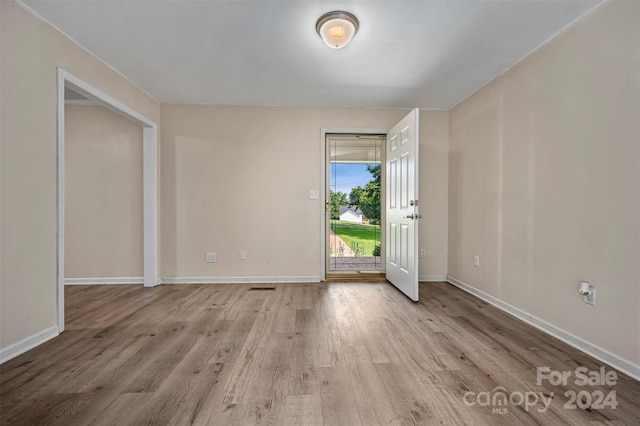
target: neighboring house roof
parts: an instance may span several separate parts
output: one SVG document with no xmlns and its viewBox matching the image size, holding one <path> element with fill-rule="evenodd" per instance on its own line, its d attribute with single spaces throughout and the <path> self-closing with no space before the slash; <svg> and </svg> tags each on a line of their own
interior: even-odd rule
<svg viewBox="0 0 640 426">
<path fill-rule="evenodd" d="M 362 216 L 363 214 L 363 212 L 356 206 L 340 206 L 340 215 L 348 211 L 350 211 L 358 216 Z"/>
</svg>

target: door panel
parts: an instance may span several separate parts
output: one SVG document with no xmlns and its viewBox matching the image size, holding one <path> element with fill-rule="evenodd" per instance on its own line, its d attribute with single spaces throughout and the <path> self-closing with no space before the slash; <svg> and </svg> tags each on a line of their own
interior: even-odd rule
<svg viewBox="0 0 640 426">
<path fill-rule="evenodd" d="M 400 267 L 401 271 L 408 273 L 409 271 L 409 260 L 410 256 L 409 249 L 409 226 L 405 224 L 401 224 L 400 243 L 400 249 L 401 253 L 400 260 Z"/>
<path fill-rule="evenodd" d="M 419 216 L 417 196 L 418 192 L 418 132 L 419 110 L 415 109 L 390 130 L 387 136 L 388 140 L 386 162 L 387 179 L 386 194 L 386 221 L 385 225 L 387 230 L 386 271 L 386 278 L 405 294 L 414 301 L 418 301 L 418 220 Z"/>
<path fill-rule="evenodd" d="M 389 244 L 389 249 L 388 247 L 387 253 L 389 253 L 389 262 L 393 267 L 397 266 L 397 259 L 396 252 L 397 244 Z M 389 240 L 394 241 L 398 238 L 397 227 L 397 223 L 391 222 L 388 235 Z"/>
<path fill-rule="evenodd" d="M 390 162 L 388 175 L 389 185 L 389 193 L 390 207 L 394 210 L 397 206 L 397 179 L 396 181 L 397 173 L 397 159 L 395 159 Z"/>
<path fill-rule="evenodd" d="M 408 153 L 404 153 L 400 158 L 400 170 L 398 174 L 398 177 L 400 189 L 400 209 L 407 209 L 409 206 L 409 202 L 408 198 L 409 194 L 409 181 L 408 174 L 409 170 L 408 159 Z"/>
</svg>

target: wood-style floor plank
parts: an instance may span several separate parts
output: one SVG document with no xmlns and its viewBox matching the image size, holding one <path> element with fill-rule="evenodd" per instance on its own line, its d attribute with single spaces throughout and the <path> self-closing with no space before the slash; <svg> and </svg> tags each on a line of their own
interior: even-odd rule
<svg viewBox="0 0 640 426">
<path fill-rule="evenodd" d="M 70 286 L 65 289 L 66 331 L 60 336 L 0 366 L 0 424 L 5 425 L 259 425 L 468 425 L 561 424 L 622 425 L 640 424 L 640 383 L 619 372 L 616 386 L 577 386 L 574 381 L 556 386 L 535 383 L 538 366 L 558 371 L 573 371 L 582 365 L 595 372 L 603 364 L 446 283 L 421 284 L 421 302 L 415 304 L 386 282 L 374 281 L 312 284 L 275 284 L 275 290 L 253 290 L 247 285 L 176 285 L 147 288 L 140 286 Z M 541 412 L 542 404 L 525 409 L 524 404 L 490 405 L 467 402 L 469 393 L 490 395 L 535 392 L 552 398 L 548 409 Z M 590 392 L 616 392 L 617 408 L 566 409 L 566 392 Z"/>
</svg>

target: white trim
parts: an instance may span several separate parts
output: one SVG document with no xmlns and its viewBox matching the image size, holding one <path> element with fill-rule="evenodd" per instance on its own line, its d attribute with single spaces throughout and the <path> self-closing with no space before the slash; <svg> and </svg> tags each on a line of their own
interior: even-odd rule
<svg viewBox="0 0 640 426">
<path fill-rule="evenodd" d="M 158 180 L 158 136 L 157 127 L 154 122 L 154 125 L 149 127 L 143 127 L 143 245 L 143 261 L 144 287 L 153 287 L 160 284 L 158 235 L 159 231 L 158 222 L 158 217 L 159 213 L 158 208 L 159 187 Z"/>
<path fill-rule="evenodd" d="M 321 282 L 321 276 L 266 276 L 262 277 L 252 276 L 248 276 L 244 277 L 162 277 L 162 284 L 229 284 L 252 283 L 298 283 Z"/>
<path fill-rule="evenodd" d="M 1 364 L 22 354 L 59 335 L 58 328 L 56 325 L 50 327 L 25 338 L 0 350 L 0 364 Z"/>
<path fill-rule="evenodd" d="M 65 99 L 65 105 L 70 106 L 101 106 L 100 104 L 94 101 L 87 99 Z"/>
<path fill-rule="evenodd" d="M 158 125 L 153 121 L 110 96 L 61 68 L 58 67 L 59 76 L 64 80 L 64 86 L 69 88 L 88 99 L 93 101 L 116 113 L 145 127 L 155 127 Z M 64 102 L 64 89 L 62 99 Z"/>
<path fill-rule="evenodd" d="M 124 284 L 144 284 L 144 277 L 98 277 L 96 278 L 64 278 L 64 285 L 101 285 Z"/>
<path fill-rule="evenodd" d="M 419 282 L 447 282 L 447 275 L 419 275 Z"/>
<path fill-rule="evenodd" d="M 57 183 L 57 276 L 56 289 L 57 311 L 57 320 L 58 332 L 64 331 L 64 263 L 64 246 L 65 224 L 64 194 L 65 146 L 64 142 L 65 128 L 65 101 L 64 97 L 65 77 L 58 67 L 57 78 Z"/>
<path fill-rule="evenodd" d="M 64 90 L 66 86 L 88 99 L 143 127 L 143 213 L 144 231 L 143 235 L 144 283 L 145 287 L 152 287 L 159 284 L 158 215 L 158 205 L 157 201 L 158 193 L 158 155 L 157 124 L 153 121 L 103 92 L 59 67 L 57 71 L 58 90 L 57 107 L 57 240 L 57 320 L 59 333 L 64 330 L 64 225 L 64 174 L 65 166 L 64 162 L 65 134 L 64 126 L 65 116 L 65 107 Z"/>
<path fill-rule="evenodd" d="M 640 379 L 640 366 L 609 352 L 551 324 L 520 309 L 502 301 L 467 284 L 449 275 L 446 280 L 451 284 L 485 301 L 503 311 L 548 334 L 608 365 L 639 381 Z"/>
<path fill-rule="evenodd" d="M 327 220 L 326 216 L 325 205 L 328 196 L 327 191 L 327 169 L 326 134 L 371 134 L 386 135 L 389 129 L 369 128 L 325 128 L 321 128 L 320 159 L 320 168 L 321 172 L 320 181 L 320 220 L 321 224 L 320 229 L 321 252 L 320 271 L 321 275 L 319 280 L 326 281 L 326 242 L 327 238 L 326 231 L 326 226 Z"/>
</svg>

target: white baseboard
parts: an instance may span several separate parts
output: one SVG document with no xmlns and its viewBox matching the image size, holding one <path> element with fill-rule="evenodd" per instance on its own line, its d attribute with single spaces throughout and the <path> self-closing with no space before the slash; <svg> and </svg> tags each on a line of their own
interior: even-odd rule
<svg viewBox="0 0 640 426">
<path fill-rule="evenodd" d="M 162 284 L 228 284 L 251 283 L 296 283 L 319 282 L 321 281 L 321 277 L 317 276 L 281 276 L 277 277 L 273 276 L 266 276 L 254 277 L 248 276 L 250 277 L 162 277 Z"/>
<path fill-rule="evenodd" d="M 447 280 L 447 275 L 419 275 L 419 278 L 418 276 L 420 282 L 446 282 Z"/>
<path fill-rule="evenodd" d="M 479 290 L 449 275 L 446 280 L 451 284 L 483 300 L 505 312 L 554 337 L 608 365 L 615 368 L 633 378 L 640 381 L 640 366 L 609 352 L 549 323 L 505 302 Z"/>
<path fill-rule="evenodd" d="M 10 345 L 5 348 L 0 349 L 0 364 L 1 364 L 31 349 L 59 335 L 58 328 L 57 326 L 53 326 L 25 338 L 20 341 Z"/>
<path fill-rule="evenodd" d="M 99 277 L 97 278 L 64 278 L 64 285 L 94 285 L 117 284 L 144 284 L 144 277 Z"/>
</svg>

